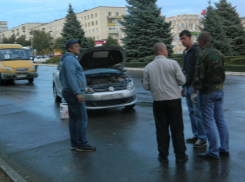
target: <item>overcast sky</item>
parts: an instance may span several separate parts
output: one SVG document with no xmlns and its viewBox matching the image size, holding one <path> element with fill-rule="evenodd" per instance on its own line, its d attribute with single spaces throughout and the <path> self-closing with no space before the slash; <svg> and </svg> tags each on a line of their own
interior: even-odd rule
<svg viewBox="0 0 245 182">
<path fill-rule="evenodd" d="M 91 9 L 98 6 L 104 6 L 125 7 L 128 3 L 124 0 L 63 0 L 0 0 L 0 21 L 8 21 L 8 28 L 10 29 L 25 23 L 48 23 L 53 21 L 56 19 L 60 19 L 65 17 L 67 13 L 69 2 L 74 9 L 75 13 L 78 13 L 87 10 Z M 158 0 L 157 2 L 158 6 L 162 8 L 162 15 L 165 15 L 166 17 L 181 14 L 200 14 L 208 5 L 208 0 Z M 245 17 L 245 13 L 244 9 L 245 5 L 245 0 L 228 0 L 228 2 L 232 3 L 233 8 L 235 5 L 240 17 Z M 219 2 L 219 0 L 212 0 L 212 6 L 215 2 Z"/>
</svg>

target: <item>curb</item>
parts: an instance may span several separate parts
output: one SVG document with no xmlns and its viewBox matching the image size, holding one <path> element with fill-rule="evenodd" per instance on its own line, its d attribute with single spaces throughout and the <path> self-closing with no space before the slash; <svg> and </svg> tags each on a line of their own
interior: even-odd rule
<svg viewBox="0 0 245 182">
<path fill-rule="evenodd" d="M 234 72 L 226 71 L 225 74 L 229 76 L 245 76 L 245 72 Z M 144 68 L 135 68 L 127 67 L 127 70 L 133 70 L 140 71 L 144 71 Z M 58 65 L 52 64 L 38 64 L 38 66 L 48 66 L 55 67 Z"/>
<path fill-rule="evenodd" d="M 15 182 L 26 182 L 15 170 L 11 167 L 0 157 L 0 166 L 5 173 Z"/>
</svg>

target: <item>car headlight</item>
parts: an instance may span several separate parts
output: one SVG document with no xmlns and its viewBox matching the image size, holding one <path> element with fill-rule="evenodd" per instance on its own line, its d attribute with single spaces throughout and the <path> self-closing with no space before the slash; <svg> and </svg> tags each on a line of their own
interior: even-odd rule
<svg viewBox="0 0 245 182">
<path fill-rule="evenodd" d="M 88 94 L 93 94 L 94 92 L 93 88 L 88 87 L 86 88 L 85 89 L 85 93 Z"/>
<path fill-rule="evenodd" d="M 36 68 L 36 66 L 34 64 L 31 68 L 31 70 L 35 70 Z"/>
<path fill-rule="evenodd" d="M 3 69 L 5 69 L 5 71 L 13 71 L 13 69 L 7 66 Z"/>
<path fill-rule="evenodd" d="M 127 88 L 128 90 L 132 90 L 134 87 L 134 83 L 130 82 L 127 84 Z"/>
</svg>

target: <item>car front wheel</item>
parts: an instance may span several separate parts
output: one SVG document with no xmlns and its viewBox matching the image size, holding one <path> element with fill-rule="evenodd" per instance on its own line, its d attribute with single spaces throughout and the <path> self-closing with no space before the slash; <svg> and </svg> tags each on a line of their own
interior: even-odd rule
<svg viewBox="0 0 245 182">
<path fill-rule="evenodd" d="M 55 84 L 53 84 L 53 94 L 56 102 L 61 102 L 62 98 L 58 96 Z"/>
<path fill-rule="evenodd" d="M 128 108 L 129 109 L 134 107 L 136 105 L 134 104 L 132 105 L 125 106 L 126 110 Z"/>
<path fill-rule="evenodd" d="M 28 79 L 29 83 L 33 83 L 34 79 L 35 78 L 30 78 Z"/>
</svg>

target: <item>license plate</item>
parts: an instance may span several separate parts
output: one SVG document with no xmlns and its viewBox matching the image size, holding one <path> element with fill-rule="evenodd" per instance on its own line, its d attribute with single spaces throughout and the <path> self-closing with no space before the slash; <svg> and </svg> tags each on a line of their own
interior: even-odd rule
<svg viewBox="0 0 245 182">
<path fill-rule="evenodd" d="M 21 75 L 16 75 L 17 78 L 22 78 L 28 76 L 25 74 L 19 74 Z"/>
<path fill-rule="evenodd" d="M 114 99 L 123 98 L 123 94 L 121 93 L 117 94 L 113 94 L 105 95 L 102 96 L 102 100 L 107 100 Z"/>
</svg>

